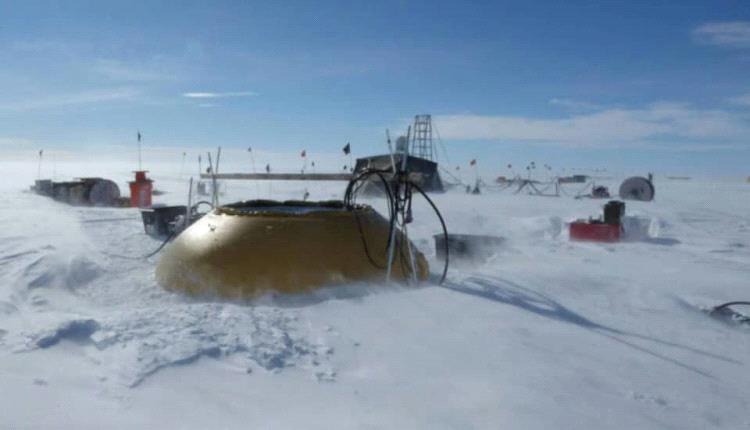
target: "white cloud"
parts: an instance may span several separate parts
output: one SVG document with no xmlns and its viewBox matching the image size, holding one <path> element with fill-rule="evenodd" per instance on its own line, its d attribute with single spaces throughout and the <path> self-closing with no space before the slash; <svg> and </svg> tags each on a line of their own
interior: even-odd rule
<svg viewBox="0 0 750 430">
<path fill-rule="evenodd" d="M 639 109 L 610 109 L 584 114 L 573 115 L 563 118 L 550 119 L 510 116 L 456 115 L 437 116 L 435 120 L 440 129 L 441 137 L 448 139 L 483 140 L 497 140 L 521 142 L 536 142 L 569 146 L 624 146 L 643 145 L 656 141 L 666 141 L 707 144 L 738 142 L 746 147 L 750 141 L 750 119 L 741 114 L 720 110 L 697 109 L 684 104 L 658 103 Z"/>
<path fill-rule="evenodd" d="M 183 97 L 204 99 L 215 98 L 242 97 L 247 97 L 256 96 L 257 93 L 250 91 L 238 91 L 236 92 L 192 92 L 182 93 Z"/>
<path fill-rule="evenodd" d="M 750 106 L 750 93 L 749 93 L 742 95 L 729 99 L 732 103 L 745 106 Z"/>
<path fill-rule="evenodd" d="M 141 94 L 138 90 L 131 88 L 110 88 L 112 89 L 91 90 L 74 93 L 49 94 L 40 96 L 35 98 L 27 98 L 13 102 L 7 102 L 0 104 L 0 111 L 24 111 L 53 108 L 66 106 L 92 104 L 104 102 L 123 101 L 135 100 Z"/>
<path fill-rule="evenodd" d="M 584 111 L 597 110 L 601 106 L 594 103 L 584 101 L 568 99 L 564 98 L 553 98 L 548 101 L 550 105 L 558 106 L 569 110 L 578 111 Z"/>
<path fill-rule="evenodd" d="M 700 26 L 693 30 L 693 35 L 698 42 L 711 45 L 735 48 L 750 48 L 750 21 L 733 21 L 731 22 L 719 22 L 707 23 Z"/>
</svg>

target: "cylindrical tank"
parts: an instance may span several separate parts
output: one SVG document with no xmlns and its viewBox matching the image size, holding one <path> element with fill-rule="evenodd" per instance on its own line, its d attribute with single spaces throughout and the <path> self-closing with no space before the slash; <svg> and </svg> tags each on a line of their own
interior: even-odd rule
<svg viewBox="0 0 750 430">
<path fill-rule="evenodd" d="M 227 297 L 252 297 L 270 291 L 289 293 L 304 292 L 325 286 L 360 281 L 383 281 L 386 276 L 386 251 L 389 229 L 388 221 L 367 205 L 348 209 L 340 202 L 284 202 L 252 201 L 221 207 L 204 216 L 184 231 L 165 249 L 156 270 L 156 279 L 164 288 L 183 291 L 193 294 L 216 294 Z M 412 265 L 403 235 L 399 231 L 397 238 L 396 256 L 391 276 L 393 280 L 402 281 L 409 279 Z M 428 269 L 426 258 L 411 245 L 415 253 L 416 278 L 426 280 Z"/>
<path fill-rule="evenodd" d="M 107 179 L 92 177 L 88 178 L 80 178 L 86 187 L 87 203 L 96 206 L 115 206 L 120 196 L 120 192 L 119 188 L 115 182 Z"/>
</svg>

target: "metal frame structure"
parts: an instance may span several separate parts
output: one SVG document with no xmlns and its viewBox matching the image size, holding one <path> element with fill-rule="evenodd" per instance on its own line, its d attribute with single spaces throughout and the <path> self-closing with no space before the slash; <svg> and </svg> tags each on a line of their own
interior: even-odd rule
<svg viewBox="0 0 750 430">
<path fill-rule="evenodd" d="M 415 115 L 411 136 L 410 155 L 429 160 L 434 162 L 436 153 L 433 141 L 433 129 L 430 114 L 424 114 L 420 115 Z"/>
</svg>

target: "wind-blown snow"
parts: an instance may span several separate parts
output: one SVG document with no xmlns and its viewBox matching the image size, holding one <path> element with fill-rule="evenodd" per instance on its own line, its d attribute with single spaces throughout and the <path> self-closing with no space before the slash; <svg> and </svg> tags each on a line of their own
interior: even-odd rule
<svg viewBox="0 0 750 430">
<path fill-rule="evenodd" d="M 34 181 L 35 165 L 16 162 L 1 165 L 9 180 L 0 186 L 0 428 L 494 428 L 677 428 L 750 428 L 750 328 L 710 319 L 701 309 L 724 301 L 750 299 L 750 186 L 740 181 L 656 181 L 657 199 L 651 203 L 627 202 L 627 240 L 619 244 L 570 243 L 565 224 L 576 218 L 599 214 L 602 201 L 536 197 L 488 189 L 481 197 L 454 192 L 434 196 L 452 232 L 500 235 L 507 239 L 487 263 L 453 265 L 446 284 L 414 287 L 355 285 L 327 289 L 305 296 L 269 296 L 249 302 L 189 297 L 160 289 L 152 273 L 159 256 L 138 260 L 160 244 L 144 234 L 138 210 L 70 207 L 24 191 Z M 222 202 L 259 197 L 301 198 L 306 188 L 316 200 L 342 196 L 343 183 L 226 183 Z M 59 163 L 58 178 L 99 175 L 116 180 L 125 194 L 130 167 L 124 163 L 86 164 Z M 164 164 L 152 169 L 156 188 L 166 191 L 156 202 L 185 204 L 188 175 L 179 176 L 179 166 Z M 438 273 L 432 237 L 440 228 L 428 207 L 420 202 L 410 234 Z M 602 182 L 615 191 L 620 179 Z"/>
</svg>

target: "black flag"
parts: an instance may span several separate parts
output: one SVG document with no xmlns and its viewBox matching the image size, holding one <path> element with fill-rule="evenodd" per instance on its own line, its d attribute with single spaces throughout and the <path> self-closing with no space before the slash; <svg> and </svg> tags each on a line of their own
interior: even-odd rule
<svg viewBox="0 0 750 430">
<path fill-rule="evenodd" d="M 39 151 L 39 155 L 41 158 L 43 154 L 43 150 L 40 149 Z"/>
<path fill-rule="evenodd" d="M 266 167 L 266 172 L 269 173 L 271 172 L 271 169 L 270 164 L 267 164 Z"/>
<path fill-rule="evenodd" d="M 351 148 L 350 143 L 348 143 L 343 147 L 343 151 L 345 155 L 349 155 L 351 151 Z"/>
<path fill-rule="evenodd" d="M 140 142 L 141 142 L 142 137 L 140 131 L 138 131 L 137 134 L 137 141 Z"/>
</svg>

